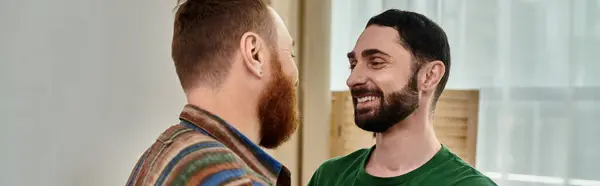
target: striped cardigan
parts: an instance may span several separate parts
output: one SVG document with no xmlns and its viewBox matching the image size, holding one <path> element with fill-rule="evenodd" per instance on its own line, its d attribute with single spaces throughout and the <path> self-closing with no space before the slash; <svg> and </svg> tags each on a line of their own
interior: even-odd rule
<svg viewBox="0 0 600 186">
<path fill-rule="evenodd" d="M 186 105 L 180 116 L 181 123 L 167 129 L 145 153 L 141 156 L 130 175 L 127 186 L 169 185 L 204 185 L 208 186 L 225 185 L 290 185 L 290 171 L 258 147 L 233 127 L 218 117 L 206 111 L 191 105 Z"/>
</svg>

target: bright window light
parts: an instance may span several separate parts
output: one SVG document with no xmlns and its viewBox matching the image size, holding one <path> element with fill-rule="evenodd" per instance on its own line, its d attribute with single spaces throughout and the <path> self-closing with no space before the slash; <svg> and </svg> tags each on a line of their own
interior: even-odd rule
<svg viewBox="0 0 600 186">
<path fill-rule="evenodd" d="M 559 177 L 542 176 L 522 174 L 511 174 L 513 173 L 504 174 L 497 172 L 487 172 L 483 173 L 492 179 L 500 181 L 501 180 L 518 181 L 522 182 L 539 183 L 552 184 L 559 185 L 563 185 L 566 183 L 571 186 L 600 186 L 600 180 L 595 180 L 573 179 L 566 179 Z"/>
</svg>

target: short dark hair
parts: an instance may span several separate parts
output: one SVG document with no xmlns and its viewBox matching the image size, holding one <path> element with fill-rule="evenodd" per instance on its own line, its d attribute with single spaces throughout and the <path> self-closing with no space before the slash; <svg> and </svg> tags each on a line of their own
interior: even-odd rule
<svg viewBox="0 0 600 186">
<path fill-rule="evenodd" d="M 425 62 L 436 60 L 442 61 L 445 66 L 445 73 L 436 88 L 434 99 L 434 106 L 443 91 L 449 78 L 451 62 L 450 49 L 446 35 L 442 28 L 422 14 L 408 11 L 404 11 L 396 9 L 390 9 L 382 13 L 371 18 L 367 24 L 367 26 L 376 25 L 395 28 L 399 32 L 400 43 L 403 47 L 410 51 L 418 63 L 416 67 L 420 67 Z"/>
<path fill-rule="evenodd" d="M 274 24 L 267 5 L 261 0 L 178 0 L 178 5 L 174 23 L 174 29 L 172 45 L 172 56 L 179 79 L 184 90 L 191 88 L 200 83 L 215 86 L 220 85 L 224 79 L 232 65 L 231 57 L 238 47 L 240 40 L 244 33 L 251 31 L 256 33 L 272 44 L 275 43 Z"/>
</svg>

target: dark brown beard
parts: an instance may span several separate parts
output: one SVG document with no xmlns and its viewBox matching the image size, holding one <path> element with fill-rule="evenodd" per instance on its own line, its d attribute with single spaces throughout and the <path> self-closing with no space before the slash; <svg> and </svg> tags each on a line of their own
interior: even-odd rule
<svg viewBox="0 0 600 186">
<path fill-rule="evenodd" d="M 371 90 L 364 88 L 359 88 L 351 90 L 351 93 L 355 95 L 363 93 L 370 93 L 381 96 L 380 107 L 374 111 L 364 110 L 356 110 L 357 102 L 356 98 L 353 98 L 353 100 L 355 111 L 355 124 L 363 130 L 378 133 L 383 133 L 396 124 L 405 119 L 415 111 L 419 106 L 419 102 L 416 75 L 416 71 L 409 80 L 409 83 L 404 88 L 399 91 L 392 92 L 388 96 L 384 96 L 381 90 L 375 88 Z"/>
<path fill-rule="evenodd" d="M 261 139 L 259 145 L 266 148 L 271 149 L 276 148 L 288 140 L 298 127 L 299 123 L 299 117 L 297 108 L 296 87 L 295 87 L 291 77 L 286 76 L 282 70 L 281 63 L 275 51 L 273 52 L 271 69 L 274 73 L 272 81 L 267 86 L 261 97 L 258 107 L 259 111 L 259 116 L 261 125 L 260 132 Z"/>
</svg>

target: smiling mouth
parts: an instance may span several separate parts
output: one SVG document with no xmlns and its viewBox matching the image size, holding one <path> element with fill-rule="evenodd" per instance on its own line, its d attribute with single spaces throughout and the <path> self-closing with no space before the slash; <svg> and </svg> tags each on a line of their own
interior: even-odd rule
<svg viewBox="0 0 600 186">
<path fill-rule="evenodd" d="M 377 96 L 365 96 L 363 97 L 358 97 L 356 98 L 358 103 L 367 103 L 369 102 L 378 100 L 380 98 Z"/>
<path fill-rule="evenodd" d="M 374 109 L 378 107 L 381 97 L 373 95 L 363 95 L 355 97 L 356 100 L 355 109 L 362 112 L 366 112 L 365 111 Z"/>
</svg>

